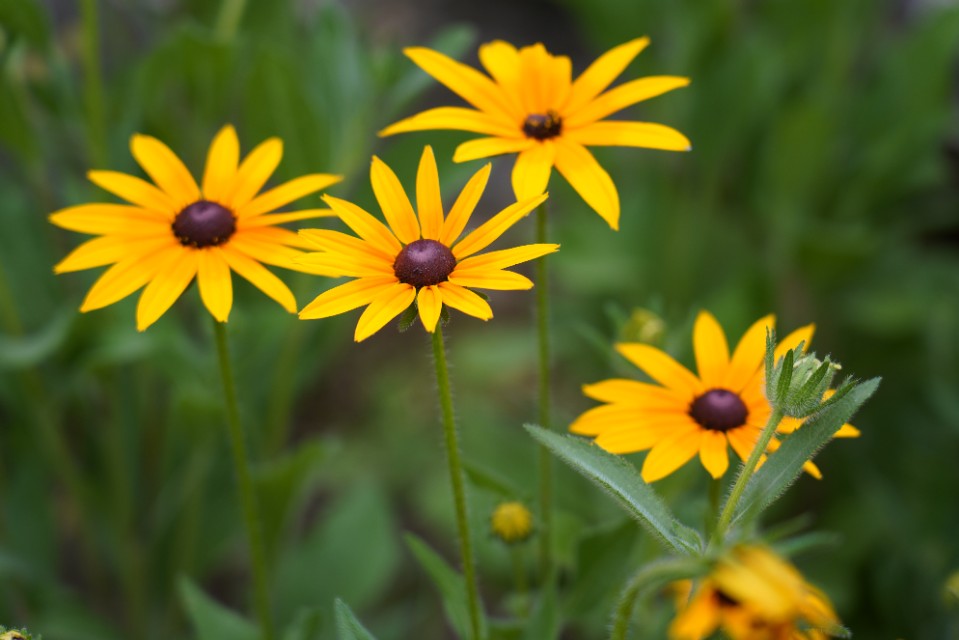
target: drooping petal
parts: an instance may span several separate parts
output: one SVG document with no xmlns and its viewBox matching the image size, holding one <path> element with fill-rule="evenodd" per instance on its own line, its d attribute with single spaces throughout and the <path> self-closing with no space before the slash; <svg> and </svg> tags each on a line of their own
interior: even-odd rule
<svg viewBox="0 0 959 640">
<path fill-rule="evenodd" d="M 434 155 L 431 147 L 427 145 L 424 149 L 418 168 L 416 185 L 417 205 L 422 238 L 432 240 L 438 240 L 443 224 L 444 215 L 441 196 L 438 172 Z"/>
<path fill-rule="evenodd" d="M 231 242 L 221 247 L 222 253 L 230 268 L 277 302 L 290 313 L 295 313 L 297 305 L 294 296 L 288 287 L 276 276 L 256 261 L 233 247 Z"/>
<path fill-rule="evenodd" d="M 632 61 L 649 43 L 648 37 L 642 37 L 615 47 L 601 56 L 588 67 L 572 84 L 568 100 L 561 113 L 575 113 L 606 89 L 626 68 Z"/>
<path fill-rule="evenodd" d="M 497 239 L 514 224 L 547 199 L 548 194 L 541 194 L 536 197 L 518 202 L 511 205 L 474 230 L 453 246 L 452 251 L 457 260 L 461 260 L 484 249 Z"/>
<path fill-rule="evenodd" d="M 416 289 L 411 285 L 398 282 L 382 290 L 370 303 L 361 316 L 355 329 L 354 340 L 359 342 L 368 338 L 409 307 L 416 297 Z"/>
<path fill-rule="evenodd" d="M 727 439 L 724 433 L 716 431 L 707 430 L 703 430 L 699 453 L 702 464 L 714 479 L 718 479 L 722 477 L 728 468 L 729 464 L 728 453 L 727 449 L 728 445 Z"/>
<path fill-rule="evenodd" d="M 425 286 L 420 289 L 416 297 L 418 310 L 418 314 L 425 329 L 430 333 L 434 332 L 440 317 L 443 304 L 442 294 L 436 285 Z"/>
<path fill-rule="evenodd" d="M 63 273 L 82 270 L 114 263 L 129 257 L 136 257 L 148 255 L 162 248 L 176 246 L 175 240 L 171 237 L 137 237 L 109 235 L 91 239 L 77 247 L 54 267 L 54 273 Z"/>
<path fill-rule="evenodd" d="M 656 481 L 671 474 L 691 459 L 698 451 L 701 439 L 701 429 L 692 428 L 684 433 L 660 442 L 650 450 L 645 459 L 641 472 L 643 480 L 649 483 Z"/>
<path fill-rule="evenodd" d="M 455 151 L 453 159 L 457 163 L 504 154 L 521 152 L 540 144 L 532 138 L 517 138 L 483 137 L 461 143 Z"/>
<path fill-rule="evenodd" d="M 616 345 L 616 350 L 627 359 L 642 370 L 659 383 L 681 395 L 685 400 L 690 401 L 705 390 L 702 382 L 687 369 L 663 351 L 648 345 L 639 343 L 622 343 Z"/>
<path fill-rule="evenodd" d="M 115 264 L 104 272 L 88 292 L 80 308 L 80 312 L 86 312 L 110 305 L 128 296 L 142 287 L 162 268 L 185 250 L 180 245 L 168 245 L 150 254 L 133 254 Z"/>
<path fill-rule="evenodd" d="M 558 137 L 555 142 L 557 149 L 555 164 L 557 169 L 590 207 L 594 209 L 614 230 L 618 230 L 620 207 L 619 197 L 615 185 L 609 175 L 599 164 L 590 152 L 580 144 Z"/>
<path fill-rule="evenodd" d="M 582 390 L 584 395 L 598 401 L 621 404 L 640 408 L 650 411 L 672 411 L 687 412 L 689 404 L 685 397 L 668 388 L 660 386 L 628 379 L 609 379 L 596 383 L 583 385 Z"/>
<path fill-rule="evenodd" d="M 180 296 L 196 275 L 197 271 L 197 251 L 184 250 L 174 259 L 168 262 L 156 273 L 140 295 L 136 314 L 138 331 L 144 331 L 164 314 Z"/>
<path fill-rule="evenodd" d="M 624 146 L 676 151 L 689 151 L 692 145 L 686 136 L 671 127 L 654 123 L 622 121 L 599 121 L 563 133 L 565 139 L 587 146 Z"/>
<path fill-rule="evenodd" d="M 429 130 L 456 130 L 501 137 L 525 139 L 521 124 L 511 122 L 484 112 L 460 107 L 438 107 L 420 113 L 393 124 L 380 131 L 378 135 L 387 136 L 400 133 Z"/>
<path fill-rule="evenodd" d="M 706 311 L 700 311 L 695 322 L 693 339 L 695 356 L 700 380 L 706 388 L 714 388 L 722 385 L 729 363 L 729 350 L 725 335 L 722 328 L 713 315 Z"/>
<path fill-rule="evenodd" d="M 636 103 L 649 99 L 681 87 L 687 86 L 690 82 L 688 78 L 673 76 L 650 76 L 641 78 L 622 84 L 599 96 L 575 113 L 570 113 L 564 116 L 563 121 L 564 128 L 571 130 L 602 119 Z"/>
<path fill-rule="evenodd" d="M 355 204 L 324 194 L 323 199 L 354 232 L 385 254 L 395 256 L 402 250 L 402 246 L 390 230 L 370 214 Z"/>
<path fill-rule="evenodd" d="M 465 271 L 480 269 L 488 269 L 495 270 L 504 269 L 525 262 L 529 261 L 554 252 L 560 248 L 558 244 L 531 244 L 472 256 L 461 261 L 457 265 L 457 269 Z"/>
<path fill-rule="evenodd" d="M 507 119 L 512 116 L 509 101 L 505 99 L 502 91 L 491 79 L 469 66 L 458 62 L 436 51 L 419 47 L 404 48 L 404 53 L 431 76 L 477 108 L 490 114 L 498 114 Z"/>
<path fill-rule="evenodd" d="M 192 175 L 180 159 L 166 144 L 151 136 L 136 134 L 131 139 L 131 150 L 134 157 L 143 169 L 152 179 L 158 187 L 165 192 L 178 207 L 182 208 L 200 199 L 200 190 Z"/>
<path fill-rule="evenodd" d="M 233 125 L 226 125 L 216 135 L 208 151 L 205 169 L 202 181 L 203 198 L 216 202 L 224 202 L 225 190 L 231 183 L 236 173 L 239 161 L 239 141 Z"/>
<path fill-rule="evenodd" d="M 372 277 L 353 280 L 328 290 L 318 296 L 301 310 L 299 314 L 300 319 L 318 319 L 338 315 L 369 304 L 379 293 L 397 283 L 397 279 L 393 277 Z"/>
<path fill-rule="evenodd" d="M 503 270 L 484 270 L 454 271 L 449 277 L 449 282 L 468 287 L 495 290 L 527 290 L 533 287 L 532 281 L 520 274 Z"/>
<path fill-rule="evenodd" d="M 89 171 L 87 175 L 89 180 L 100 187 L 129 202 L 149 210 L 163 214 L 168 220 L 172 220 L 180 210 L 173 199 L 155 186 L 139 178 L 123 173 L 112 171 Z"/>
<path fill-rule="evenodd" d="M 157 237 L 164 236 L 173 237 L 169 220 L 157 213 L 135 206 L 111 204 L 86 204 L 69 207 L 55 212 L 49 216 L 50 222 L 63 228 L 78 232 L 96 235 L 112 234 L 116 235 L 135 236 L 149 235 Z"/>
<path fill-rule="evenodd" d="M 744 389 L 762 365 L 764 359 L 767 331 L 775 328 L 775 316 L 771 314 L 761 318 L 750 327 L 739 341 L 732 356 L 725 380 L 724 387 L 738 393 Z"/>
<path fill-rule="evenodd" d="M 310 209 L 295 212 L 259 215 L 252 218 L 248 218 L 238 221 L 237 226 L 239 229 L 273 226 L 290 222 L 308 219 L 336 217 L 336 213 L 329 209 Z"/>
<path fill-rule="evenodd" d="M 390 227 L 402 243 L 408 244 L 420 238 L 420 227 L 412 205 L 401 183 L 390 167 L 377 157 L 373 156 L 371 167 L 371 182 L 376 199 Z"/>
<path fill-rule="evenodd" d="M 224 186 L 222 196 L 224 205 L 238 211 L 249 203 L 262 188 L 273 174 L 280 162 L 283 152 L 283 142 L 278 138 L 270 138 L 258 145 L 240 164 L 232 180 Z"/>
<path fill-rule="evenodd" d="M 512 185 L 517 199 L 522 200 L 540 195 L 546 191 L 553 164 L 557 154 L 557 150 L 552 141 L 546 140 L 527 149 L 518 154 L 512 173 Z"/>
<path fill-rule="evenodd" d="M 444 221 L 439 240 L 444 245 L 451 246 L 459 236 L 468 223 L 486 187 L 491 171 L 491 164 L 487 163 L 471 177 L 460 193 L 450 210 L 448 215 Z"/>
<path fill-rule="evenodd" d="M 326 174 L 309 174 L 289 181 L 261 194 L 245 205 L 236 210 L 236 216 L 241 219 L 254 217 L 273 211 L 303 197 L 321 190 L 342 180 L 342 176 Z"/>
<path fill-rule="evenodd" d="M 201 299 L 208 310 L 215 319 L 220 322 L 227 322 L 232 307 L 233 293 L 231 271 L 219 247 L 209 247 L 195 252 L 198 260 L 197 278 Z"/>
</svg>

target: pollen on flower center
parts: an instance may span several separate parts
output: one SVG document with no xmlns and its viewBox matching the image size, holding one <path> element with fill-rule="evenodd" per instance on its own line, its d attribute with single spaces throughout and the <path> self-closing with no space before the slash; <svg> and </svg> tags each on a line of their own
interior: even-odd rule
<svg viewBox="0 0 959 640">
<path fill-rule="evenodd" d="M 524 122 L 522 129 L 526 136 L 532 138 L 539 140 L 546 140 L 560 135 L 562 128 L 562 120 L 556 112 L 549 111 L 545 114 L 532 114 L 528 116 Z"/>
<path fill-rule="evenodd" d="M 409 284 L 417 288 L 439 284 L 445 281 L 456 266 L 456 260 L 449 248 L 438 241 L 426 239 L 419 239 L 405 246 L 398 255 L 393 265 L 395 275 L 402 283 Z"/>
<path fill-rule="evenodd" d="M 689 415 L 705 429 L 724 432 L 745 424 L 748 414 L 748 409 L 738 394 L 724 389 L 712 389 L 695 398 L 689 407 Z"/>
<path fill-rule="evenodd" d="M 236 219 L 232 212 L 224 206 L 211 201 L 201 200 L 189 205 L 178 213 L 172 225 L 172 231 L 182 245 L 200 248 L 219 245 L 225 242 L 232 236 L 236 229 Z"/>
</svg>

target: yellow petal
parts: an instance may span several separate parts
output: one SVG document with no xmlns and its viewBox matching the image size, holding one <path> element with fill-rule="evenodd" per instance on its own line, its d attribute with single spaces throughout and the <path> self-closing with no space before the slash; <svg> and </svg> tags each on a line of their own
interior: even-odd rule
<svg viewBox="0 0 959 640">
<path fill-rule="evenodd" d="M 771 314 L 761 318 L 750 327 L 739 341 L 732 356 L 725 380 L 724 386 L 737 393 L 745 389 L 758 370 L 763 364 L 765 350 L 767 329 L 775 329 L 775 316 Z"/>
<path fill-rule="evenodd" d="M 850 424 L 847 423 L 842 425 L 840 429 L 835 433 L 834 437 L 839 438 L 853 438 L 858 437 L 862 434 L 859 429 Z"/>
<path fill-rule="evenodd" d="M 145 288 L 140 296 L 137 308 L 137 331 L 143 331 L 161 317 L 179 297 L 197 274 L 197 251 L 191 250 L 184 250 L 171 261 L 167 262 L 164 267 L 160 269 Z"/>
<path fill-rule="evenodd" d="M 725 434 L 717 431 L 703 430 L 701 436 L 702 438 L 699 451 L 701 463 L 715 480 L 722 477 L 728 468 L 729 462 L 727 449 L 728 443 Z"/>
<path fill-rule="evenodd" d="M 231 269 L 247 280 L 277 302 L 290 313 L 295 313 L 297 305 L 294 296 L 288 287 L 276 276 L 259 263 L 233 247 L 231 242 L 221 247 L 222 253 Z"/>
<path fill-rule="evenodd" d="M 262 263 L 293 269 L 296 267 L 296 260 L 303 256 L 301 252 L 278 243 L 259 239 L 249 233 L 235 235 L 225 244 L 220 246 L 227 246 L 248 256 Z"/>
<path fill-rule="evenodd" d="M 213 317 L 219 322 L 227 322 L 232 306 L 233 292 L 230 268 L 218 247 L 210 247 L 196 251 L 198 263 L 197 278 L 201 298 L 204 304 Z"/>
<path fill-rule="evenodd" d="M 316 253 L 300 254 L 294 259 L 296 264 L 311 267 L 311 273 L 332 277 L 387 277 L 395 275 L 392 267 L 384 264 L 373 256 L 337 253 L 315 252 Z"/>
<path fill-rule="evenodd" d="M 273 211 L 303 197 L 321 190 L 342 180 L 342 176 L 323 174 L 310 174 L 291 180 L 265 192 L 237 210 L 236 214 L 238 218 L 248 218 Z"/>
<path fill-rule="evenodd" d="M 515 138 L 485 137 L 468 141 L 460 144 L 455 151 L 453 159 L 457 163 L 509 153 L 521 152 L 540 143 L 530 138 Z"/>
<path fill-rule="evenodd" d="M 686 607 L 676 615 L 669 628 L 669 640 L 701 640 L 710 636 L 718 627 L 721 620 L 720 605 L 712 590 L 701 587 Z"/>
<path fill-rule="evenodd" d="M 139 206 L 162 214 L 171 221 L 180 209 L 172 198 L 153 185 L 139 178 L 119 172 L 109 171 L 89 171 L 87 175 L 89 180 L 104 189 L 127 201 Z"/>
<path fill-rule="evenodd" d="M 522 200 L 542 194 L 546 189 L 557 151 L 552 141 L 547 140 L 533 146 L 520 153 L 516 159 L 512 173 L 512 185 L 517 199 Z"/>
<path fill-rule="evenodd" d="M 567 56 L 552 56 L 541 43 L 521 48 L 519 52 L 519 93 L 524 109 L 523 115 L 536 114 L 543 114 L 560 109 L 567 99 L 571 89 L 571 61 Z"/>
<path fill-rule="evenodd" d="M 691 424 L 690 419 L 683 411 L 676 411 L 674 407 L 659 411 L 650 411 L 647 407 L 634 404 L 624 404 L 616 403 L 598 406 L 588 410 L 579 416 L 570 426 L 570 432 L 582 435 L 596 436 L 609 430 L 622 428 L 632 429 L 653 423 L 670 425 L 685 428 Z"/>
<path fill-rule="evenodd" d="M 559 249 L 559 245 L 553 244 L 532 244 L 503 250 L 495 251 L 473 256 L 460 261 L 455 268 L 467 271 L 477 269 L 488 269 L 495 270 L 504 269 L 525 262 L 529 261 L 554 252 Z"/>
<path fill-rule="evenodd" d="M 442 295 L 443 303 L 462 312 L 485 321 L 493 318 L 493 313 L 488 303 L 480 296 L 466 288 L 451 282 L 443 282 L 438 285 Z"/>
<path fill-rule="evenodd" d="M 496 290 L 527 290 L 533 287 L 533 282 L 524 276 L 513 272 L 502 270 L 483 270 L 469 271 L 454 271 L 449 277 L 449 282 L 467 287 Z"/>
<path fill-rule="evenodd" d="M 443 304 L 443 299 L 438 287 L 434 285 L 432 286 L 425 286 L 420 289 L 416 297 L 419 316 L 424 327 L 428 332 L 433 333 L 439 320 Z"/>
<path fill-rule="evenodd" d="M 399 180 L 391 168 L 377 157 L 373 156 L 371 167 L 371 181 L 375 196 L 384 215 L 390 227 L 402 243 L 408 244 L 420 238 L 420 227 L 411 203 Z"/>
<path fill-rule="evenodd" d="M 558 137 L 555 141 L 557 149 L 555 164 L 557 169 L 577 192 L 614 230 L 618 230 L 620 210 L 619 196 L 613 181 L 588 150 L 579 144 Z"/>
<path fill-rule="evenodd" d="M 277 138 L 270 138 L 259 145 L 243 160 L 233 178 L 223 189 L 223 204 L 236 211 L 248 204 L 261 189 L 275 171 L 282 157 L 283 151 L 283 142 Z"/>
<path fill-rule="evenodd" d="M 85 242 L 76 248 L 53 268 L 56 274 L 87 269 L 117 262 L 129 257 L 137 258 L 151 254 L 164 247 L 174 247 L 176 243 L 171 236 L 158 237 L 101 236 Z"/>
<path fill-rule="evenodd" d="M 217 202 L 225 202 L 225 191 L 230 185 L 236 173 L 239 161 L 239 141 L 233 125 L 226 125 L 217 133 L 208 151 L 202 186 L 203 198 Z"/>
<path fill-rule="evenodd" d="M 353 203 L 326 195 L 322 198 L 352 230 L 380 251 L 387 255 L 397 256 L 402 249 L 402 246 L 390 230 L 370 214 Z"/>
<path fill-rule="evenodd" d="M 563 113 L 575 113 L 606 89 L 626 68 L 630 63 L 649 43 L 649 38 L 639 38 L 618 46 L 605 53 L 592 64 L 573 82 L 568 102 L 563 109 Z"/>
<path fill-rule="evenodd" d="M 618 121 L 599 121 L 562 133 L 565 139 L 587 146 L 624 146 L 676 151 L 690 151 L 691 142 L 680 132 L 670 127 L 654 123 Z"/>
<path fill-rule="evenodd" d="M 442 229 L 444 213 L 443 211 L 438 173 L 434 155 L 431 146 L 426 146 L 421 157 L 417 174 L 416 188 L 417 198 L 417 203 L 422 239 L 438 240 Z"/>
<path fill-rule="evenodd" d="M 289 213 L 267 214 L 244 219 L 237 222 L 237 227 L 240 229 L 272 226 L 300 220 L 333 217 L 337 216 L 331 209 L 310 209 Z"/>
<path fill-rule="evenodd" d="M 110 305 L 128 296 L 142 287 L 162 268 L 172 260 L 187 250 L 177 244 L 162 248 L 150 254 L 132 255 L 118 262 L 103 273 L 87 294 L 80 308 L 80 312 L 86 312 Z"/>
<path fill-rule="evenodd" d="M 145 235 L 173 237 L 170 220 L 155 212 L 134 206 L 109 204 L 86 204 L 66 208 L 49 215 L 50 222 L 63 228 L 87 234 Z"/>
<path fill-rule="evenodd" d="M 450 247 L 459 236 L 468 223 L 486 187 L 491 171 L 491 164 L 487 163 L 471 177 L 460 193 L 450 210 L 448 215 L 444 221 L 439 240 L 443 244 Z"/>
<path fill-rule="evenodd" d="M 467 65 L 462 64 L 440 53 L 426 48 L 412 47 L 404 49 L 404 53 L 426 72 L 468 102 L 482 111 L 508 118 L 512 115 L 508 100 L 505 99 L 502 91 L 491 79 Z"/>
<path fill-rule="evenodd" d="M 351 257 L 366 257 L 375 258 L 384 265 L 391 267 L 395 260 L 395 255 L 387 255 L 364 240 L 334 230 L 318 229 L 304 229 L 299 232 L 300 237 L 312 245 L 327 252 L 344 254 Z"/>
<path fill-rule="evenodd" d="M 521 118 L 526 112 L 520 99 L 520 62 L 519 53 L 515 47 L 511 44 L 499 40 L 479 46 L 478 55 L 481 63 L 490 75 L 500 87 L 512 113 Z"/>
<path fill-rule="evenodd" d="M 240 237 L 253 240 L 258 242 L 270 244 L 279 244 L 302 249 L 311 249 L 313 245 L 307 241 L 296 232 L 281 227 L 271 226 L 259 226 L 261 227 L 246 228 L 240 233 L 235 234 L 233 238 Z"/>
<path fill-rule="evenodd" d="M 182 208 L 200 199 L 200 191 L 192 175 L 173 151 L 165 144 L 156 138 L 135 133 L 131 140 L 131 150 L 134 157 L 143 169 L 152 179 L 174 202 L 178 207 Z"/>
<path fill-rule="evenodd" d="M 689 430 L 659 443 L 651 449 L 644 462 L 641 473 L 643 480 L 648 483 L 656 481 L 671 474 L 691 459 L 698 451 L 701 439 L 701 430 L 691 427 Z"/>
<path fill-rule="evenodd" d="M 370 303 L 359 319 L 354 336 L 354 341 L 359 342 L 368 338 L 409 307 L 416 297 L 416 289 L 410 285 L 397 282 L 381 291 Z"/>
<path fill-rule="evenodd" d="M 664 352 L 649 345 L 638 343 L 622 343 L 616 345 L 616 350 L 627 359 L 642 370 L 659 383 L 673 390 L 685 400 L 690 401 L 705 390 L 702 382 L 688 370 Z"/>
<path fill-rule="evenodd" d="M 727 341 L 723 330 L 713 315 L 706 311 L 700 311 L 695 322 L 693 342 L 699 377 L 706 388 L 714 388 L 722 385 L 729 363 L 729 353 Z"/>
<path fill-rule="evenodd" d="M 533 198 L 514 203 L 471 232 L 453 247 L 452 251 L 457 260 L 463 259 L 485 248 L 497 239 L 507 230 L 541 203 L 547 199 L 548 195 L 544 193 Z"/>
<path fill-rule="evenodd" d="M 324 318 L 338 315 L 369 304 L 379 293 L 397 283 L 397 279 L 393 277 L 372 277 L 354 280 L 333 288 L 319 295 L 300 312 L 299 317 L 304 320 Z"/>
<path fill-rule="evenodd" d="M 734 428 L 726 432 L 727 438 L 732 448 L 744 462 L 748 459 L 753 449 L 756 445 L 762 429 L 747 427 Z M 765 453 L 760 458 L 761 464 L 765 459 Z"/>
<path fill-rule="evenodd" d="M 657 96 L 681 87 L 687 86 L 690 82 L 688 78 L 673 76 L 649 76 L 622 84 L 599 96 L 574 113 L 564 114 L 563 121 L 564 129 L 570 130 L 601 119 L 634 104 Z"/>
<path fill-rule="evenodd" d="M 802 343 L 804 352 L 808 351 L 814 334 L 815 328 L 815 324 L 809 324 L 795 330 L 787 335 L 786 337 L 779 340 L 773 355 L 777 360 L 785 355 L 786 351 L 797 348 Z"/>
<path fill-rule="evenodd" d="M 378 135 L 385 136 L 401 133 L 428 130 L 458 130 L 500 137 L 525 139 L 521 125 L 483 112 L 461 107 L 438 107 L 420 113 L 393 124 L 380 131 Z"/>
<path fill-rule="evenodd" d="M 691 428 L 688 417 L 678 417 L 674 416 L 667 419 L 658 419 L 654 421 L 644 420 L 610 426 L 598 433 L 595 441 L 597 445 L 611 453 L 618 454 L 634 453 L 655 447 L 658 443 L 666 441 L 672 438 L 681 430 L 685 431 Z"/>
<path fill-rule="evenodd" d="M 684 397 L 665 387 L 628 379 L 609 379 L 593 384 L 583 385 L 582 390 L 587 397 L 603 402 L 609 402 L 656 411 L 671 411 L 688 412 L 688 403 Z"/>
</svg>

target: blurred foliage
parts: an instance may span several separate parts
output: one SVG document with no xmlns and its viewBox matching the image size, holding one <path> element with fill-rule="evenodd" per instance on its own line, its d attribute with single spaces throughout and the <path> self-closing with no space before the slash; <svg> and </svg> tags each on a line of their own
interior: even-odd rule
<svg viewBox="0 0 959 640">
<path fill-rule="evenodd" d="M 519 11 L 556 13 L 585 48 L 576 70 L 611 46 L 647 33 L 653 44 L 624 75 L 682 74 L 693 78 L 692 86 L 634 108 L 641 118 L 678 127 L 695 143 L 689 155 L 629 149 L 599 149 L 623 201 L 622 232 L 612 234 L 561 180 L 551 182 L 552 234 L 564 247 L 552 263 L 559 423 L 590 406 L 579 385 L 628 371 L 609 349 L 617 337 L 649 333 L 688 364 L 692 318 L 699 307 L 713 310 L 733 336 L 762 314 L 775 310 L 784 330 L 812 320 L 820 327 L 813 346 L 862 377 L 884 376 L 883 388 L 857 418 L 863 437 L 832 444 L 820 458 L 825 480 L 801 479 L 775 511 L 785 519 L 808 511 L 841 541 L 829 554 L 804 553 L 798 563 L 833 597 L 844 623 L 862 637 L 944 638 L 957 629 L 956 612 L 941 595 L 959 562 L 956 457 L 959 452 L 959 178 L 956 88 L 959 10 L 945 5 L 868 0 L 789 2 L 563 0 L 559 5 L 517 5 Z M 105 197 L 83 179 L 90 167 L 137 172 L 126 145 L 133 131 L 159 135 L 197 171 L 212 135 L 225 121 L 236 124 L 245 149 L 274 134 L 286 141 L 277 181 L 310 171 L 341 173 L 349 179 L 333 192 L 372 203 L 365 167 L 372 152 L 383 153 L 407 185 L 423 143 L 447 159 L 459 135 L 414 134 L 380 142 L 374 132 L 417 106 L 434 83 L 400 54 L 400 43 L 374 41 L 369 26 L 333 2 L 249 2 L 233 36 L 219 0 L 137 3 L 0 1 L 0 543 L 0 622 L 27 626 L 53 640 L 251 637 L 243 527 L 236 502 L 208 321 L 192 291 L 146 334 L 134 331 L 133 299 L 84 316 L 75 311 L 96 272 L 53 277 L 51 266 L 80 241 L 45 222 L 54 209 Z M 374 635 L 382 640 L 450 634 L 432 578 L 454 591 L 456 545 L 425 338 L 419 328 L 350 345 L 351 318 L 301 323 L 241 283 L 229 330 L 264 510 L 276 609 L 287 640 Z M 534 496 L 533 444 L 519 426 L 534 415 L 535 359 L 527 293 L 494 294 L 497 320 L 486 325 L 455 315 L 448 330 L 464 450 L 470 464 L 481 587 L 497 638 L 549 637 L 560 624 L 568 637 L 599 638 L 608 620 L 608 604 L 637 563 L 658 553 L 658 546 L 585 482 L 558 465 L 556 554 L 561 563 L 560 590 L 538 599 L 526 627 L 518 623 L 510 554 L 488 532 L 488 515 L 500 500 Z M 656 486 L 687 523 L 703 516 L 706 476 L 693 465 Z M 420 42 L 473 61 L 473 29 L 451 26 Z M 661 637 L 671 608 L 662 600 L 642 605 L 647 638 Z M 328 285 L 306 275 L 287 276 L 301 304 Z M 471 168 L 440 161 L 443 181 L 458 188 Z M 508 196 L 502 159 L 493 175 L 503 186 L 480 204 Z M 528 32 L 522 45 L 556 35 Z M 490 26 L 483 39 L 506 35 Z"/>
</svg>

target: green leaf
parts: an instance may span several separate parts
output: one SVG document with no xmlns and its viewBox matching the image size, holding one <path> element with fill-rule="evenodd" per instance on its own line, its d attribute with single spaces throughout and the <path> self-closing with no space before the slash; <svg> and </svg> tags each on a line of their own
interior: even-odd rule
<svg viewBox="0 0 959 640">
<path fill-rule="evenodd" d="M 285 630 L 283 636 L 283 640 L 313 640 L 321 636 L 324 621 L 326 617 L 323 610 L 317 607 L 312 607 L 300 611 Z"/>
<path fill-rule="evenodd" d="M 566 591 L 562 610 L 570 617 L 585 615 L 604 610 L 607 606 L 603 603 L 611 600 L 620 589 L 630 570 L 630 560 L 637 540 L 635 525 L 631 518 L 624 518 L 612 527 L 608 526 L 593 529 L 580 539 L 576 549 L 575 574 Z"/>
<path fill-rule="evenodd" d="M 334 604 L 337 635 L 338 640 L 375 640 L 375 638 L 362 624 L 356 617 L 348 605 L 337 597 Z"/>
<path fill-rule="evenodd" d="M 517 499 L 525 495 L 515 485 L 506 478 L 494 471 L 477 463 L 468 461 L 464 461 L 464 466 L 466 474 L 470 482 L 476 487 L 490 492 L 504 499 Z"/>
<path fill-rule="evenodd" d="M 256 626 L 240 615 L 217 602 L 208 596 L 187 577 L 182 577 L 179 584 L 180 597 L 195 631 L 197 640 L 259 640 L 260 635 Z"/>
<path fill-rule="evenodd" d="M 817 453 L 852 416 L 875 391 L 881 379 L 875 378 L 854 386 L 840 399 L 806 421 L 803 426 L 784 439 L 779 449 L 772 454 L 749 481 L 736 508 L 732 521 L 734 523 L 754 517 L 776 500 L 801 474 L 803 465 Z"/>
<path fill-rule="evenodd" d="M 33 368 L 62 351 L 70 332 L 71 326 L 78 315 L 73 311 L 64 311 L 53 316 L 53 317 L 42 329 L 35 333 L 27 336 L 13 338 L 5 336 L 0 336 L 0 370 Z"/>
<path fill-rule="evenodd" d="M 529 618 L 523 638 L 525 640 L 540 640 L 558 638 L 561 626 L 557 598 L 555 582 L 551 581 L 541 592 L 538 603 Z"/>
<path fill-rule="evenodd" d="M 401 333 L 405 332 L 413 326 L 418 316 L 418 309 L 415 302 L 410 304 L 404 312 L 400 316 L 398 323 L 398 331 Z"/>
<path fill-rule="evenodd" d="M 636 469 L 620 457 L 609 453 L 592 443 L 574 436 L 565 436 L 553 433 L 534 425 L 525 425 L 526 430 L 536 439 L 575 470 L 608 493 L 635 518 L 645 529 L 670 548 L 685 555 L 698 554 L 702 548 L 702 539 L 697 532 L 678 521 L 667 506 L 650 485 L 643 481 Z"/>
</svg>

